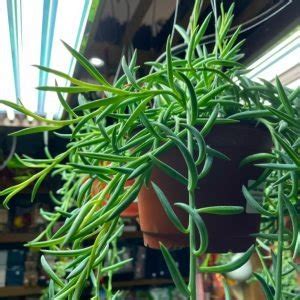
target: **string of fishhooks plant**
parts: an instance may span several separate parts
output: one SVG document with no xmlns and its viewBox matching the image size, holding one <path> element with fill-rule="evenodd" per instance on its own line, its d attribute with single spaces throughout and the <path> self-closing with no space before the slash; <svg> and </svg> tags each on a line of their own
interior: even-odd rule
<svg viewBox="0 0 300 300">
<path fill-rule="evenodd" d="M 115 260 L 108 266 L 103 263 L 122 232 L 120 214 L 138 197 L 141 226 L 146 244 L 155 248 L 160 247 L 175 285 L 187 299 L 196 299 L 196 272 L 215 272 L 225 274 L 242 266 L 256 250 L 261 261 L 262 271 L 253 275 L 259 281 L 267 299 L 285 299 L 296 295 L 282 288 L 282 278 L 288 273 L 282 269 L 284 251 L 291 254 L 289 274 L 298 268 L 294 261 L 297 254 L 299 223 L 299 181 L 300 161 L 299 157 L 300 109 L 299 88 L 293 91 L 283 87 L 278 78 L 275 85 L 266 81 L 257 83 L 247 79 L 245 66 L 238 62 L 242 57 L 239 51 L 244 41 L 238 41 L 240 29 L 228 36 L 233 19 L 233 4 L 226 13 L 221 5 L 219 18 L 214 7 L 215 21 L 209 15 L 203 20 L 199 20 L 201 2 L 196 0 L 188 30 L 175 26 L 185 43 L 184 52 L 176 56 L 171 46 L 172 40 L 168 38 L 163 59 L 147 63 L 151 68 L 151 73 L 139 78 L 136 52 L 129 63 L 122 59 L 123 75 L 112 85 L 79 53 L 66 44 L 67 50 L 90 75 L 95 83 L 84 82 L 59 71 L 38 65 L 38 69 L 68 80 L 72 85 L 68 87 L 54 86 L 41 86 L 39 90 L 55 92 L 69 117 L 64 120 L 48 120 L 28 110 L 24 106 L 5 100 L 0 102 L 45 124 L 38 127 L 28 128 L 15 132 L 14 136 L 53 131 L 60 137 L 69 140 L 66 150 L 54 158 L 49 152 L 47 159 L 17 158 L 23 165 L 38 171 L 24 182 L 1 191 L 0 195 L 5 197 L 3 203 L 7 208 L 14 195 L 33 183 L 32 197 L 33 201 L 43 180 L 51 174 L 61 174 L 65 180 L 64 187 L 52 197 L 57 206 L 53 212 L 41 212 L 49 222 L 46 230 L 27 246 L 41 249 L 44 254 L 69 258 L 66 277 L 58 276 L 42 255 L 41 264 L 51 279 L 48 293 L 50 299 L 79 299 L 90 279 L 94 285 L 93 299 L 99 299 L 100 278 L 108 273 L 112 281 L 112 272 L 128 262 Z M 197 259 L 211 252 L 241 251 L 245 252 L 238 260 L 222 265 L 198 264 Z M 169 250 L 175 247 L 189 246 L 190 252 L 190 271 L 188 284 L 184 280 Z M 103 92 L 104 97 L 90 102 L 81 98 L 79 105 L 73 109 L 63 98 L 62 93 L 79 94 L 88 92 Z M 169 234 L 152 233 L 142 216 L 148 213 L 155 220 L 156 212 L 162 210 L 165 216 L 156 222 L 169 224 Z M 216 22 L 216 45 L 208 49 L 200 43 L 210 22 Z M 260 184 L 264 184 L 263 201 L 258 201 L 253 192 Z M 116 299 L 119 294 L 112 291 L 111 280 L 107 287 L 107 299 Z M 103 186 L 97 194 L 91 195 L 91 188 L 95 180 Z M 54 232 L 54 226 L 58 219 L 64 220 L 64 225 Z M 225 196 L 215 199 L 210 195 L 219 191 L 225 192 Z M 62 127 L 69 127 L 70 134 L 58 133 Z M 267 267 L 271 256 L 274 273 Z M 242 237 L 233 231 L 241 226 Z M 225 167 L 238 176 L 234 178 L 226 171 Z M 172 189 L 165 185 L 170 180 Z M 249 214 L 249 209 L 259 214 Z M 247 225 L 238 223 L 247 220 Z M 292 225 L 287 226 L 287 218 Z M 177 238 L 171 242 L 170 236 Z"/>
</svg>

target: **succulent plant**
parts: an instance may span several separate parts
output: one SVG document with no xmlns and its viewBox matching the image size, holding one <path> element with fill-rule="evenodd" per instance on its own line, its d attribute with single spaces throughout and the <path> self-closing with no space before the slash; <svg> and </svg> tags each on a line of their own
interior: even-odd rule
<svg viewBox="0 0 300 300">
<path fill-rule="evenodd" d="M 185 185 L 189 195 L 189 203 L 177 203 L 190 216 L 187 228 L 180 222 L 163 191 L 154 184 L 157 195 L 168 216 L 177 228 L 189 236 L 190 256 L 190 272 L 188 285 L 181 275 L 168 249 L 162 244 L 161 249 L 176 287 L 189 299 L 196 299 L 196 272 L 211 272 L 226 273 L 243 265 L 256 250 L 264 267 L 261 274 L 254 275 L 261 284 L 267 299 L 281 299 L 287 296 L 282 288 L 282 261 L 284 252 L 293 253 L 290 257 L 291 272 L 298 268 L 293 261 L 296 254 L 299 225 L 299 178 L 300 164 L 299 151 L 300 145 L 299 88 L 294 91 L 283 87 L 278 77 L 275 85 L 267 81 L 255 82 L 248 79 L 246 67 L 238 62 L 242 57 L 240 49 L 244 41 L 238 41 L 240 27 L 232 33 L 230 29 L 233 18 L 233 4 L 226 13 L 221 5 L 220 16 L 215 15 L 216 38 L 213 46 L 207 47 L 202 41 L 209 23 L 213 22 L 211 13 L 203 20 L 199 20 L 200 1 L 196 1 L 188 29 L 175 26 L 185 42 L 172 48 L 172 37 L 168 38 L 165 51 L 156 61 L 145 63 L 151 67 L 148 74 L 139 78 L 136 51 L 129 62 L 122 58 L 123 75 L 111 85 L 86 58 L 66 44 L 67 50 L 90 75 L 94 83 L 86 82 L 72 77 L 62 72 L 42 66 L 37 68 L 68 80 L 72 86 L 40 86 L 39 90 L 56 93 L 69 118 L 62 120 L 52 120 L 46 119 L 28 110 L 23 106 L 4 100 L 0 102 L 45 124 L 34 128 L 28 128 L 15 132 L 14 136 L 53 131 L 60 137 L 68 140 L 66 150 L 53 158 L 49 152 L 46 159 L 17 158 L 22 164 L 39 171 L 25 181 L 1 191 L 0 195 L 6 197 L 3 203 L 7 208 L 14 195 L 33 183 L 32 200 L 34 199 L 43 180 L 50 175 L 60 174 L 66 183 L 52 197 L 56 206 L 54 212 L 41 212 L 49 222 L 47 228 L 28 246 L 42 249 L 43 254 L 68 257 L 67 274 L 64 278 L 58 276 L 42 255 L 42 265 L 50 277 L 49 296 L 56 299 L 79 299 L 90 277 L 95 286 L 94 299 L 99 299 L 97 292 L 101 277 L 123 266 L 128 261 L 115 261 L 109 266 L 103 266 L 104 259 L 122 232 L 120 213 L 135 200 L 144 184 L 149 184 L 152 166 L 157 166 L 169 175 Z M 257 244 L 251 247 L 236 261 L 222 265 L 210 266 L 198 265 L 197 257 L 206 254 L 209 237 L 202 217 L 202 213 L 219 214 L 235 214 L 243 211 L 244 207 L 222 206 L 200 209 L 195 206 L 195 191 L 199 182 L 209 171 L 214 158 L 225 159 L 224 154 L 206 145 L 206 137 L 216 124 L 224 126 L 246 120 L 264 125 L 272 136 L 274 147 L 271 153 L 258 153 L 244 159 L 240 165 L 254 164 L 264 169 L 257 181 L 249 188 L 243 187 L 243 193 L 249 205 L 255 208 L 262 216 L 261 232 L 257 234 Z M 187 178 L 160 160 L 160 155 L 171 147 L 177 147 L 185 160 L 188 171 Z M 104 95 L 99 100 L 87 101 L 81 96 L 79 105 L 72 109 L 63 97 L 62 93 L 79 94 L 98 91 Z M 265 186 L 263 203 L 258 203 L 251 193 L 251 189 L 263 182 Z M 274 272 L 270 272 L 265 263 L 264 250 L 273 255 Z M 103 183 L 102 188 L 97 195 L 91 196 L 90 189 L 95 179 Z M 58 219 L 64 219 L 64 225 L 55 232 L 54 226 Z M 118 296 L 112 292 L 110 283 L 108 296 L 111 300 Z M 70 133 L 59 133 L 60 128 L 68 127 Z M 286 229 L 285 218 L 291 219 L 291 227 Z M 134 184 L 129 187 L 125 184 L 128 179 L 134 179 Z M 277 245 L 276 253 L 272 251 L 275 241 Z M 200 247 L 195 246 L 199 235 Z"/>
</svg>

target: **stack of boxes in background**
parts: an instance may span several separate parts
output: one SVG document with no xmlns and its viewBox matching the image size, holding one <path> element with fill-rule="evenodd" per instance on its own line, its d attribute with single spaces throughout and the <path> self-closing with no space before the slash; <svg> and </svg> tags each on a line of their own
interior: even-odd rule
<svg viewBox="0 0 300 300">
<path fill-rule="evenodd" d="M 9 286 L 29 286 L 34 287 L 38 285 L 39 281 L 39 274 L 38 270 L 39 254 L 38 252 L 27 251 L 23 249 L 11 249 L 7 250 L 0 250 L 0 287 Z"/>
<path fill-rule="evenodd" d="M 8 210 L 4 209 L 1 209 L 0 207 L 0 232 L 7 231 L 8 223 Z"/>
<path fill-rule="evenodd" d="M 21 286 L 23 285 L 24 277 L 24 268 L 25 254 L 25 250 L 21 249 L 12 249 L 8 251 L 7 260 L 6 281 L 6 285 L 9 286 Z"/>
<path fill-rule="evenodd" d="M 24 286 L 29 286 L 34 287 L 38 285 L 39 277 L 38 266 L 39 260 L 39 256 L 40 256 L 38 251 L 28 251 L 26 254 L 25 264 L 24 281 Z"/>
<path fill-rule="evenodd" d="M 6 250 L 0 250 L 0 287 L 4 287 L 6 284 L 6 271 L 7 261 L 8 251 Z"/>
</svg>

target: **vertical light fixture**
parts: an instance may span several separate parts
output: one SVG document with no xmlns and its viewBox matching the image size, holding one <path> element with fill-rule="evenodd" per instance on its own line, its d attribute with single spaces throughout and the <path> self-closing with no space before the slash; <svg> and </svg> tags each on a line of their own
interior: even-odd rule
<svg viewBox="0 0 300 300">
<path fill-rule="evenodd" d="M 50 63 L 53 40 L 55 28 L 56 18 L 57 14 L 58 0 L 44 0 L 43 15 L 42 27 L 41 46 L 40 61 L 40 65 L 44 66 L 49 67 Z M 39 90 L 38 95 L 38 105 L 37 112 L 40 114 L 44 114 L 45 92 Z M 41 86 L 46 85 L 48 77 L 48 73 L 40 71 L 39 78 L 39 85 Z"/>
<path fill-rule="evenodd" d="M 21 47 L 22 43 L 22 19 L 20 0 L 7 0 L 7 16 L 8 20 L 10 37 L 11 51 L 13 67 L 14 80 L 15 88 L 15 94 L 17 102 L 21 95 L 20 88 L 20 67 L 19 69 L 20 63 L 20 52 L 22 51 Z"/>
<path fill-rule="evenodd" d="M 15 85 L 14 80 L 13 68 L 12 59 L 12 50 L 10 40 L 10 33 L 8 20 L 7 13 L 7 1 L 0 1 L 0 26 L 1 34 L 0 57 L 0 99 L 6 99 L 12 101 L 16 101 Z M 8 109 L 1 105 L 0 110 L 5 111 L 10 115 L 14 116 L 14 113 L 12 109 Z"/>
<path fill-rule="evenodd" d="M 87 20 L 92 1 L 90 0 L 65 0 L 63 1 L 59 1 L 58 5 L 56 21 L 56 29 L 54 34 L 52 52 L 50 67 L 57 70 L 60 70 L 66 73 L 72 74 L 75 66 L 75 62 L 72 56 L 64 46 L 61 41 L 63 40 L 77 50 L 79 49 Z M 56 94 L 52 92 L 47 92 L 45 96 L 45 112 L 48 118 L 60 117 L 61 107 Z M 53 74 L 49 74 L 47 85 L 55 85 L 55 78 L 60 86 L 68 84 L 64 79 L 59 78 Z M 70 7 L 72 7 L 72 14 L 70 18 Z"/>
<path fill-rule="evenodd" d="M 62 79 L 33 67 L 32 65 L 41 65 L 62 71 L 66 73 L 73 74 L 76 63 L 72 56 L 63 45 L 61 40 L 65 41 L 72 47 L 79 51 L 84 34 L 87 21 L 90 15 L 92 22 L 98 7 L 101 0 L 0 0 L 0 32 L 1 36 L 0 53 L 0 99 L 5 99 L 13 102 L 17 102 L 19 98 L 26 108 L 50 118 L 59 116 L 61 108 L 60 104 L 55 93 L 39 91 L 35 89 L 36 86 L 53 85 L 55 77 L 61 86 L 70 84 Z M 4 110 L 10 115 L 10 119 L 14 119 L 14 111 L 1 105 L 0 110 Z M 89 15 L 92 6 L 94 14 Z"/>
</svg>

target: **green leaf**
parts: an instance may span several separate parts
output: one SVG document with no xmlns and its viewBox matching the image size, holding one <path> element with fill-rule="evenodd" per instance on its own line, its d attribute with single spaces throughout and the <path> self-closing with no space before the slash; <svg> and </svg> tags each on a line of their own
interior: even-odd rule
<svg viewBox="0 0 300 300">
<path fill-rule="evenodd" d="M 111 85 L 105 80 L 105 79 L 98 71 L 89 61 L 88 59 L 87 59 L 77 51 L 63 41 L 62 42 L 64 45 L 72 55 L 87 72 L 97 81 L 104 85 L 109 86 Z"/>
<path fill-rule="evenodd" d="M 193 251 L 194 255 L 199 256 L 204 253 L 206 252 L 208 245 L 208 235 L 206 227 L 204 222 L 201 217 L 196 210 L 192 208 L 188 205 L 184 203 L 175 203 L 175 205 L 181 208 L 187 212 L 191 217 L 197 228 L 200 236 L 200 245 L 198 249 L 193 249 Z"/>
<path fill-rule="evenodd" d="M 233 261 L 223 265 L 209 266 L 201 266 L 199 267 L 199 271 L 203 273 L 224 273 L 231 272 L 239 268 L 245 264 L 250 258 L 253 252 L 254 252 L 255 247 L 253 244 L 242 256 L 237 259 Z"/>
<path fill-rule="evenodd" d="M 166 262 L 167 266 L 175 285 L 180 292 L 187 298 L 189 298 L 190 294 L 190 293 L 186 284 L 174 260 L 166 247 L 162 244 L 160 244 L 160 248 Z"/>
<path fill-rule="evenodd" d="M 187 124 L 185 124 L 184 127 L 186 127 L 192 134 L 195 138 L 198 146 L 198 157 L 195 162 L 197 166 L 198 165 L 201 164 L 204 159 L 206 155 L 206 145 L 201 133 L 194 127 Z"/>
<path fill-rule="evenodd" d="M 293 231 L 292 230 L 293 236 L 292 234 L 292 239 L 291 244 L 285 249 L 295 249 L 297 242 L 299 230 L 299 226 L 298 217 L 299 217 L 298 213 L 296 209 L 290 201 L 289 199 L 284 196 L 283 195 L 284 202 L 286 207 L 287 207 L 290 217 L 292 225 Z"/>
<path fill-rule="evenodd" d="M 87 214 L 95 203 L 95 202 L 90 201 L 92 202 L 88 202 L 83 206 L 81 207 L 79 212 L 72 225 L 68 231 L 66 235 L 64 240 L 63 245 L 66 245 L 76 233 L 83 221 Z"/>
<path fill-rule="evenodd" d="M 101 161 L 118 162 L 127 162 L 136 160 L 139 157 L 128 156 L 124 156 L 112 154 L 103 153 L 93 152 L 78 152 L 78 154 L 89 158 L 93 158 Z"/>
<path fill-rule="evenodd" d="M 15 132 L 8 134 L 11 136 L 21 136 L 26 135 L 39 133 L 43 132 L 47 132 L 56 130 L 62 127 L 63 126 L 54 126 L 48 125 L 50 126 L 41 126 L 31 127 L 19 130 Z"/>
<path fill-rule="evenodd" d="M 121 62 L 122 68 L 128 80 L 128 83 L 131 83 L 136 89 L 140 89 L 140 88 L 135 79 L 134 76 L 129 68 L 127 64 L 124 56 L 123 55 Z"/>
<path fill-rule="evenodd" d="M 85 93 L 95 91 L 104 91 L 105 89 L 100 86 L 96 88 L 92 87 L 76 86 L 39 86 L 35 89 L 43 91 L 58 92 L 73 94 Z"/>
<path fill-rule="evenodd" d="M 146 128 L 148 129 L 149 133 L 151 133 L 153 137 L 154 137 L 160 140 L 161 138 L 161 137 L 153 127 L 152 125 L 144 113 L 141 113 L 140 115 L 140 119 L 142 123 L 145 127 Z"/>
<path fill-rule="evenodd" d="M 97 108 L 104 106 L 107 106 L 113 104 L 118 104 L 124 101 L 124 95 L 116 95 L 118 96 L 114 96 L 106 98 L 100 98 L 102 99 L 92 101 L 78 106 L 73 111 L 86 110 Z"/>
<path fill-rule="evenodd" d="M 119 173 L 126 174 L 133 174 L 131 173 L 135 170 L 134 169 L 126 167 L 111 166 L 110 169 Z"/>
<path fill-rule="evenodd" d="M 123 127 L 121 129 L 118 134 L 118 140 L 122 137 L 123 137 L 126 131 L 132 129 L 132 125 L 138 118 L 145 109 L 147 105 L 152 98 L 152 96 L 151 96 L 142 101 L 132 113 L 125 123 Z"/>
<path fill-rule="evenodd" d="M 153 182 L 151 182 L 153 188 L 165 212 L 169 219 L 180 232 L 186 233 L 187 231 L 182 223 L 175 213 L 171 205 L 165 195 L 163 191 Z"/>
<path fill-rule="evenodd" d="M 190 39 L 188 34 L 183 27 L 182 27 L 177 24 L 174 25 L 174 26 L 177 31 L 181 36 L 186 44 L 188 44 L 189 40 Z"/>
<path fill-rule="evenodd" d="M 248 203 L 253 209 L 257 210 L 260 214 L 272 217 L 274 217 L 274 214 L 268 211 L 261 206 L 250 193 L 244 185 L 242 188 L 242 190 L 243 194 Z"/>
<path fill-rule="evenodd" d="M 218 151 L 214 149 L 209 146 L 206 146 L 206 150 L 209 155 L 220 159 L 227 160 L 228 160 L 229 162 L 230 158 L 221 152 Z"/>
<path fill-rule="evenodd" d="M 255 164 L 255 166 L 261 167 L 263 168 L 267 168 L 271 170 L 278 170 L 295 171 L 300 171 L 300 167 L 294 164 L 289 164 L 271 163 L 263 163 L 259 164 Z"/>
<path fill-rule="evenodd" d="M 296 127 L 294 128 L 300 129 L 300 121 L 299 117 L 298 119 L 293 118 L 287 114 L 271 107 L 267 107 L 268 110 L 273 114 L 277 116 L 280 120 L 284 120 L 286 122 L 291 126 Z"/>
<path fill-rule="evenodd" d="M 171 44 L 171 39 L 169 35 L 168 37 L 166 47 L 166 55 L 167 67 L 167 71 L 168 81 L 170 86 L 173 90 L 175 89 L 174 86 L 173 69 L 172 61 Z"/>
<path fill-rule="evenodd" d="M 239 26 L 235 32 L 233 34 L 230 39 L 227 43 L 225 47 L 222 52 L 222 56 L 225 58 L 230 57 L 230 51 L 234 45 L 239 35 L 241 30 L 241 26 Z M 242 42 L 244 41 L 240 41 L 240 43 Z M 238 44 L 235 45 L 238 46 Z"/>
<path fill-rule="evenodd" d="M 76 114 L 71 108 L 60 92 L 57 92 L 57 95 L 60 102 L 63 107 L 68 114 L 69 112 L 69 115 L 75 117 L 75 118 L 78 117 Z M 58 86 L 57 82 L 55 80 L 55 86 Z"/>
<path fill-rule="evenodd" d="M 188 184 L 188 189 L 189 191 L 195 189 L 197 185 L 198 180 L 198 176 L 197 169 L 196 165 L 192 156 L 187 148 L 179 138 L 174 135 L 169 135 L 171 136 L 166 136 L 168 137 L 172 140 L 173 140 L 176 145 L 182 154 L 187 165 L 189 171 L 191 175 L 191 177 Z"/>
<path fill-rule="evenodd" d="M 254 272 L 253 274 L 254 276 L 259 282 L 262 288 L 266 298 L 266 300 L 273 300 L 274 298 L 274 296 L 269 286 L 263 277 L 259 274 Z"/>
<path fill-rule="evenodd" d="M 109 197 L 109 199 L 107 203 L 103 208 L 102 210 L 103 210 L 102 214 L 103 214 L 112 208 L 115 203 L 118 199 L 121 194 L 122 196 L 123 191 L 125 187 L 125 184 L 127 180 L 127 175 L 116 175 L 113 180 L 118 184 L 111 186 L 111 191 L 112 191 Z"/>
<path fill-rule="evenodd" d="M 142 186 L 142 177 L 139 177 L 134 183 L 128 190 L 121 199 L 118 205 L 117 205 L 111 209 L 112 210 L 107 213 L 110 213 L 108 218 L 106 221 L 106 222 L 112 220 L 120 215 L 137 197 Z"/>
<path fill-rule="evenodd" d="M 295 164 L 300 167 L 300 161 L 299 154 L 284 140 L 276 133 L 275 132 L 273 133 L 276 138 L 276 139 L 278 142 L 288 155 Z"/>
<path fill-rule="evenodd" d="M 208 155 L 206 155 L 206 159 L 202 170 L 198 177 L 198 180 L 200 180 L 207 176 L 209 172 L 211 169 L 213 161 L 213 157 Z"/>
<path fill-rule="evenodd" d="M 55 239 L 62 236 L 70 227 L 75 219 L 77 214 L 77 210 L 74 210 L 72 216 L 68 218 L 67 218 L 62 226 L 53 234 L 52 239 Z"/>
<path fill-rule="evenodd" d="M 210 21 L 212 13 L 210 12 L 206 17 L 202 23 L 201 26 L 198 31 L 195 38 L 195 43 L 194 43 L 196 46 L 200 44 L 201 43 L 201 39 L 202 39 L 206 31 Z"/>
<path fill-rule="evenodd" d="M 185 83 L 188 89 L 190 97 L 189 99 L 190 101 L 190 113 L 191 123 L 194 124 L 195 124 L 198 114 L 198 106 L 196 93 L 194 88 L 191 82 L 188 77 L 181 72 L 177 72 L 180 77 Z"/>
<path fill-rule="evenodd" d="M 40 186 L 48 174 L 48 172 L 44 172 L 44 173 L 40 175 L 40 176 L 34 185 L 34 186 L 32 190 L 31 197 L 31 202 L 33 202 Z"/>
<path fill-rule="evenodd" d="M 48 73 L 51 73 L 56 75 L 69 81 L 74 84 L 78 86 L 82 86 L 94 88 L 98 88 L 98 85 L 93 84 L 85 82 L 82 81 L 72 77 L 60 71 L 43 66 L 39 65 L 32 65 L 37 68 Z M 56 85 L 57 87 L 57 84 Z"/>
<path fill-rule="evenodd" d="M 192 33 L 190 35 L 190 40 L 188 44 L 188 48 L 186 52 L 187 52 L 187 60 L 189 65 L 192 66 L 193 55 L 195 50 L 195 48 L 197 45 L 195 42 L 196 37 L 198 29 L 198 26 L 196 26 L 192 31 Z"/>
<path fill-rule="evenodd" d="M 81 185 L 79 189 L 78 195 L 77 198 L 77 203 L 78 207 L 81 207 L 85 197 L 87 193 L 91 188 L 92 185 L 94 181 L 94 178 L 89 178 L 83 183 Z"/>
<path fill-rule="evenodd" d="M 135 68 L 137 61 L 137 49 L 135 49 L 132 55 L 129 65 L 129 69 L 132 70 Z"/>
<path fill-rule="evenodd" d="M 49 255 L 53 255 L 59 257 L 72 257 L 77 256 L 86 255 L 91 251 L 92 247 L 93 246 L 89 246 L 89 247 L 77 249 L 67 250 L 52 250 L 42 249 L 41 251 L 46 254 Z"/>
<path fill-rule="evenodd" d="M 209 118 L 200 132 L 203 137 L 205 137 L 211 130 L 215 123 L 219 113 L 220 107 L 220 106 L 218 103 L 214 108 L 212 113 L 211 114 Z"/>
<path fill-rule="evenodd" d="M 35 241 L 28 242 L 25 246 L 32 247 L 36 248 L 49 247 L 59 244 L 63 242 L 64 237 L 63 236 L 58 238 L 54 238 L 44 241 L 39 241 L 35 242 Z"/>
<path fill-rule="evenodd" d="M 49 282 L 48 293 L 48 299 L 54 299 L 55 291 L 54 282 L 51 278 Z"/>
<path fill-rule="evenodd" d="M 154 156 L 151 155 L 149 156 L 154 164 L 171 177 L 178 181 L 186 186 L 188 185 L 188 179 L 181 174 L 173 168 L 171 167 L 167 164 L 158 159 Z"/>
<path fill-rule="evenodd" d="M 83 270 L 86 266 L 88 259 L 88 257 L 84 258 L 83 260 L 82 257 L 80 263 L 68 274 L 67 278 L 68 280 L 76 276 L 83 271 Z"/>
<path fill-rule="evenodd" d="M 275 156 L 273 154 L 269 153 L 258 153 L 256 154 L 250 155 L 246 157 L 241 161 L 239 166 L 242 167 L 253 162 L 257 160 L 270 160 L 275 158 Z"/>
<path fill-rule="evenodd" d="M 140 175 L 145 173 L 147 169 L 149 169 L 150 166 L 149 163 L 144 163 L 140 165 L 136 168 L 134 170 L 129 176 L 128 179 L 132 179 L 137 177 L 140 176 Z"/>
<path fill-rule="evenodd" d="M 0 100 L 0 104 L 2 104 L 22 113 L 26 115 L 27 116 L 29 116 L 38 121 L 44 122 L 47 124 L 61 125 L 62 126 L 74 123 L 74 120 L 66 120 L 60 121 L 56 120 L 52 120 L 44 118 L 34 113 L 27 109 L 23 106 L 10 101 L 4 100 Z"/>
<path fill-rule="evenodd" d="M 99 130 L 102 135 L 106 141 L 108 143 L 112 142 L 111 141 L 110 137 L 109 137 L 107 132 L 102 121 L 100 119 L 97 123 L 97 120 L 96 120 Z"/>
<path fill-rule="evenodd" d="M 292 106 L 290 102 L 279 79 L 277 75 L 276 78 L 276 85 L 278 93 L 279 98 L 285 109 L 288 114 L 292 117 L 294 116 L 294 112 Z"/>
<path fill-rule="evenodd" d="M 244 207 L 240 206 L 212 206 L 208 207 L 205 207 L 197 209 L 198 214 L 199 213 L 203 213 L 221 215 L 232 215 L 239 214 L 244 212 Z"/>
<path fill-rule="evenodd" d="M 200 107 L 206 106 L 207 103 L 219 94 L 226 89 L 227 89 L 232 86 L 230 84 L 227 84 L 220 86 L 207 93 L 199 99 L 198 104 L 199 108 Z"/>
<path fill-rule="evenodd" d="M 249 235 L 260 239 L 264 239 L 272 241 L 277 241 L 278 239 L 278 234 L 259 233 L 253 233 L 255 234 L 251 234 Z M 289 234 L 284 234 L 283 236 L 283 240 L 286 241 L 288 241 L 290 238 Z"/>
<path fill-rule="evenodd" d="M 133 258 L 128 258 L 130 259 L 127 259 L 123 261 L 121 261 L 117 263 L 110 265 L 106 267 L 103 267 L 101 270 L 101 274 L 107 273 L 110 272 L 114 272 L 120 269 L 133 260 Z"/>
<path fill-rule="evenodd" d="M 104 174 L 115 174 L 116 172 L 110 168 L 108 167 L 97 166 L 87 165 L 75 163 L 70 163 L 69 165 L 73 167 L 73 168 L 81 171 L 88 174 L 93 174 L 97 175 Z"/>
<path fill-rule="evenodd" d="M 48 263 L 43 255 L 41 257 L 41 264 L 43 268 L 43 269 L 47 274 L 55 283 L 61 287 L 64 287 L 64 282 L 57 276 Z"/>
<path fill-rule="evenodd" d="M 271 116 L 271 115 L 270 111 L 266 110 L 253 110 L 251 111 L 246 111 L 234 114 L 235 115 L 230 115 L 229 118 L 234 119 L 249 119 L 251 120 L 257 118 L 265 118 Z"/>
</svg>

